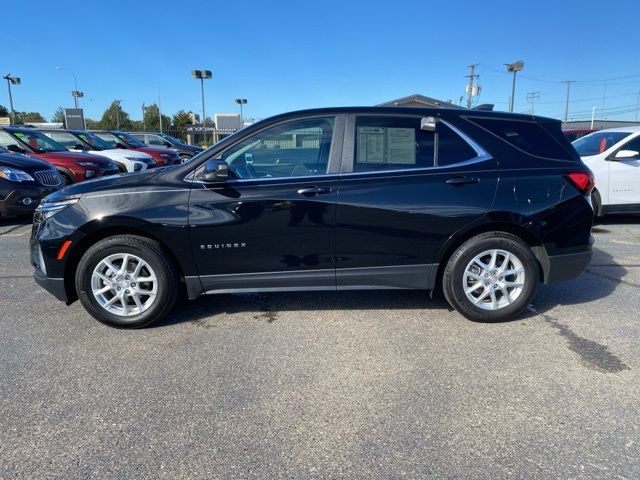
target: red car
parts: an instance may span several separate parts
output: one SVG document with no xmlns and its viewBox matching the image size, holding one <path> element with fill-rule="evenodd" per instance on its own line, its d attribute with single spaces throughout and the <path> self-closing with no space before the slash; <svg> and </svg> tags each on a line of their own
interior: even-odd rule
<svg viewBox="0 0 640 480">
<path fill-rule="evenodd" d="M 94 131 L 92 132 L 115 148 L 124 148 L 143 152 L 151 155 L 159 166 L 165 166 L 181 164 L 181 159 L 177 151 L 167 148 L 156 147 L 148 146 L 144 143 L 131 135 L 118 131 Z"/>
<path fill-rule="evenodd" d="M 97 155 L 68 151 L 65 147 L 41 133 L 30 128 L 12 127 L 1 127 L 0 132 L 0 146 L 11 152 L 25 154 L 46 161 L 55 166 L 62 178 L 65 185 L 67 185 L 88 179 L 120 173 L 117 165 L 108 158 Z"/>
</svg>

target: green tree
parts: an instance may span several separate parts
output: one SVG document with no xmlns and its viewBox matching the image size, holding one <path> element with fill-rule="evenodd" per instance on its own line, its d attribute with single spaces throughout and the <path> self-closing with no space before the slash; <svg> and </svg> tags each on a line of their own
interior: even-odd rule
<svg viewBox="0 0 640 480">
<path fill-rule="evenodd" d="M 64 109 L 63 107 L 58 107 L 51 119 L 52 124 L 53 123 L 62 123 L 64 128 L 66 128 Z"/>
<path fill-rule="evenodd" d="M 5 106 L 1 105 L 0 106 L 0 117 L 8 117 L 10 116 L 10 112 L 9 111 Z"/>
<path fill-rule="evenodd" d="M 132 130 L 132 124 L 128 113 L 123 110 L 120 101 L 114 100 L 111 104 L 105 111 L 99 123 L 99 128 L 103 129 L 114 130 L 118 128 L 121 130 Z"/>
<path fill-rule="evenodd" d="M 15 111 L 15 123 L 18 125 L 28 123 L 43 123 L 47 120 L 38 112 L 19 112 Z"/>
<path fill-rule="evenodd" d="M 189 125 L 193 124 L 192 118 L 190 113 L 183 111 L 185 110 L 180 110 L 173 115 L 171 124 L 173 129 L 182 131 L 186 129 Z"/>
<path fill-rule="evenodd" d="M 160 131 L 160 111 L 158 105 L 154 103 L 146 107 L 144 117 L 144 129 L 151 131 Z M 171 119 L 169 116 L 162 114 L 162 124 L 164 129 L 168 128 L 171 123 Z"/>
<path fill-rule="evenodd" d="M 101 128 L 100 124 L 101 125 L 100 121 L 98 121 L 91 119 L 86 118 L 85 120 L 86 128 L 89 129 L 99 129 Z"/>
</svg>

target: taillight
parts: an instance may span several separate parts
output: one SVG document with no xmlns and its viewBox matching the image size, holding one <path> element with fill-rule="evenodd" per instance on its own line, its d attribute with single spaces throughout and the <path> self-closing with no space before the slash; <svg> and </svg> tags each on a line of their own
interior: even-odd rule
<svg viewBox="0 0 640 480">
<path fill-rule="evenodd" d="M 583 194 L 589 193 L 594 189 L 595 185 L 593 173 L 590 171 L 582 171 L 580 172 L 572 172 L 567 174 L 566 176 L 577 189 Z"/>
</svg>

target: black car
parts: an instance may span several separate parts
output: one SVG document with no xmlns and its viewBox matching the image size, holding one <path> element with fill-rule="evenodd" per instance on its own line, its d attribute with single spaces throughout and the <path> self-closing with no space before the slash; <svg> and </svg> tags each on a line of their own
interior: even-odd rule
<svg viewBox="0 0 640 480">
<path fill-rule="evenodd" d="M 176 151 L 180 157 L 183 163 L 189 160 L 194 156 L 205 150 L 203 148 L 193 145 L 189 145 L 174 137 L 165 133 L 153 132 L 129 132 L 129 136 L 130 134 L 147 145 L 157 147 L 170 148 Z"/>
<path fill-rule="evenodd" d="M 0 147 L 0 217 L 7 217 L 28 214 L 32 214 L 41 199 L 59 189 L 63 183 L 62 179 L 55 168 L 49 163 L 21 154 L 10 153 Z"/>
<path fill-rule="evenodd" d="M 161 318 L 171 310 L 180 288 L 192 299 L 204 294 L 269 291 L 380 289 L 435 289 L 441 286 L 449 303 L 468 318 L 483 321 L 506 320 L 519 314 L 531 301 L 538 282 L 553 282 L 577 277 L 591 261 L 593 238 L 591 234 L 593 211 L 589 200 L 594 177 L 562 134 L 559 121 L 539 117 L 472 110 L 362 107 L 311 110 L 280 115 L 257 123 L 217 143 L 192 162 L 147 173 L 80 184 L 48 197 L 36 211 L 31 248 L 36 281 L 67 304 L 78 298 L 97 320 L 118 327 L 139 327 Z"/>
</svg>

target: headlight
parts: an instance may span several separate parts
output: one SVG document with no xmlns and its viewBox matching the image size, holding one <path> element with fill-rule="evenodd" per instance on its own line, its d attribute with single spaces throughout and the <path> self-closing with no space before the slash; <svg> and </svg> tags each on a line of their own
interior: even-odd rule
<svg viewBox="0 0 640 480">
<path fill-rule="evenodd" d="M 29 181 L 34 181 L 33 177 L 24 171 L 13 168 L 5 167 L 0 167 L 0 177 L 10 181 L 18 182 Z"/>
<path fill-rule="evenodd" d="M 73 196 L 67 197 L 57 201 L 49 202 L 45 199 L 43 201 L 36 209 L 35 214 L 35 219 L 37 223 L 50 218 L 57 213 L 70 206 L 76 203 L 80 199 L 80 195 Z"/>
<path fill-rule="evenodd" d="M 93 162 L 79 162 L 80 165 L 90 167 L 98 167 L 99 165 L 97 163 Z"/>
</svg>

